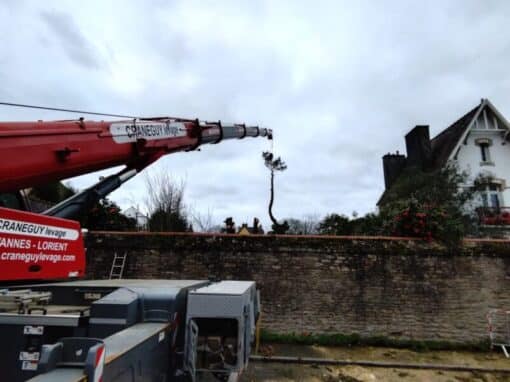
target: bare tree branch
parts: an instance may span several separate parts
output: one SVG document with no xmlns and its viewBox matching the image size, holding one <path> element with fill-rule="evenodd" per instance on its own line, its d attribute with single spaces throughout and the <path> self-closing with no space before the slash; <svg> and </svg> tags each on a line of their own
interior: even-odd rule
<svg viewBox="0 0 510 382">
<path fill-rule="evenodd" d="M 195 230 L 199 232 L 212 232 L 215 225 L 213 219 L 213 214 L 212 210 L 208 208 L 206 212 L 202 213 L 193 209 L 190 213 L 193 223 Z"/>
<path fill-rule="evenodd" d="M 149 215 L 149 226 L 152 231 L 182 231 L 187 230 L 189 226 L 187 216 L 186 207 L 184 203 L 184 196 L 185 182 L 182 180 L 176 183 L 168 172 L 164 171 L 153 173 L 147 172 L 145 179 L 146 190 L 145 205 Z"/>
</svg>

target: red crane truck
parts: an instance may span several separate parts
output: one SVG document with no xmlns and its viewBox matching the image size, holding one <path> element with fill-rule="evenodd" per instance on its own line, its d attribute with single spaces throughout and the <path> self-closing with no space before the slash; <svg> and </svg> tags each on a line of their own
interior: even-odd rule
<svg viewBox="0 0 510 382">
<path fill-rule="evenodd" d="M 0 336 L 0 381 L 90 381 L 169 381 L 192 380 L 213 376 L 221 380 L 233 379 L 247 364 L 259 309 L 255 283 L 248 281 L 160 280 L 79 280 L 85 274 L 85 257 L 81 227 L 74 219 L 123 183 L 166 154 L 194 150 L 205 144 L 215 144 L 227 139 L 242 139 L 246 137 L 272 137 L 272 130 L 251 126 L 165 117 L 114 121 L 88 121 L 83 119 L 46 122 L 8 122 L 0 123 L 0 214 Z M 123 169 L 40 214 L 30 213 L 30 203 L 22 190 L 41 184 L 112 167 L 124 164 Z"/>
</svg>

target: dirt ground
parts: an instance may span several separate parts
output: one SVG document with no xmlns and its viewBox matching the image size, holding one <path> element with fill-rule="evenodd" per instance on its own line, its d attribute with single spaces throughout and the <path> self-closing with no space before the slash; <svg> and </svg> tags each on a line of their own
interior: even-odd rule
<svg viewBox="0 0 510 382">
<path fill-rule="evenodd" d="M 359 382 L 386 381 L 401 381 L 476 382 L 489 382 L 510 381 L 510 374 L 458 372 L 388 368 L 369 368 L 357 366 L 345 366 L 341 367 L 316 365 L 297 365 L 274 363 L 251 362 L 249 367 L 242 377 L 242 382 L 261 381 L 270 382 L 296 381 Z M 318 357 L 347 360 L 362 360 L 392 362 L 444 364 L 491 368 L 503 368 L 510 369 L 510 359 L 506 359 L 502 353 L 497 351 L 485 353 L 479 353 L 448 351 L 415 352 L 410 350 L 372 347 L 356 347 L 348 348 L 313 346 L 279 345 L 275 344 L 265 350 L 275 355 L 311 357 Z"/>
</svg>

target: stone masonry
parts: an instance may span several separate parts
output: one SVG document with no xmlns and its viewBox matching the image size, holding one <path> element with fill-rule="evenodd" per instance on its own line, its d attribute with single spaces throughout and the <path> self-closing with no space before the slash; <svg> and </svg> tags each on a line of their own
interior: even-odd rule
<svg viewBox="0 0 510 382">
<path fill-rule="evenodd" d="M 158 278 L 203 279 L 214 277 L 225 279 L 255 280 L 261 291 L 263 312 L 263 328 L 279 333 L 337 333 L 348 334 L 357 333 L 363 336 L 384 336 L 396 339 L 431 340 L 465 343 L 487 339 L 486 314 L 489 308 L 510 308 L 510 242 L 466 242 L 462 248 L 454 251 L 423 241 L 359 238 L 268 236 L 250 236 L 186 234 L 95 233 L 87 235 L 87 274 L 89 278 L 108 278 L 114 251 L 128 253 L 124 278 Z"/>
</svg>

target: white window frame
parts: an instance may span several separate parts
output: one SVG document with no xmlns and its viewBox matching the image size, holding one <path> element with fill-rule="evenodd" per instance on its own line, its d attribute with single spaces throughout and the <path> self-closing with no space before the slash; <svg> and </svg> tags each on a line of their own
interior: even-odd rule
<svg viewBox="0 0 510 382">
<path fill-rule="evenodd" d="M 479 186 L 479 191 L 483 208 L 500 208 L 504 206 L 503 202 L 502 189 L 501 185 L 496 183 L 487 183 Z M 498 202 L 498 206 L 493 205 L 492 200 L 492 196 L 496 196 Z M 496 188 L 491 190 L 491 187 Z"/>
<path fill-rule="evenodd" d="M 479 146 L 481 158 L 480 163 L 481 166 L 488 165 L 494 165 L 494 163 L 491 159 L 490 149 L 489 148 L 492 144 L 492 140 L 488 138 L 479 138 L 475 139 L 475 145 Z"/>
</svg>

